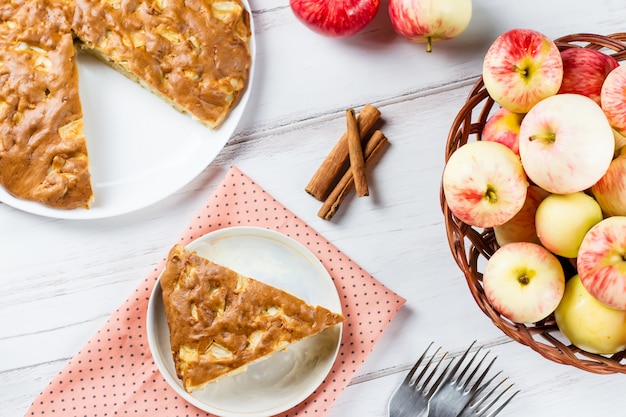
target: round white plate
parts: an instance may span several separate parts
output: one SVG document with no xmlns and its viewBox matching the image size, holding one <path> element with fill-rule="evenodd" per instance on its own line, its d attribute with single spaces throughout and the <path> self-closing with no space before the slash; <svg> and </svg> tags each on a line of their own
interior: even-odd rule
<svg viewBox="0 0 626 417">
<path fill-rule="evenodd" d="M 249 366 L 246 372 L 223 377 L 203 390 L 189 394 L 183 389 L 181 381 L 177 378 L 171 352 L 168 327 L 163 307 L 161 287 L 157 281 L 148 305 L 147 328 L 149 345 L 156 364 L 165 379 L 181 397 L 202 410 L 224 417 L 259 417 L 277 414 L 292 408 L 308 397 L 323 381 L 334 364 L 340 346 L 342 326 L 337 325 L 319 334 L 296 343 L 264 360 Z M 188 249 L 240 273 L 282 289 L 314 305 L 320 305 L 336 312 L 341 312 L 341 304 L 334 282 L 319 260 L 301 244 L 278 232 L 256 227 L 232 227 L 211 232 L 188 245 Z"/>
<path fill-rule="evenodd" d="M 155 95 L 90 55 L 83 53 L 78 53 L 79 84 L 90 163 L 94 199 L 90 209 L 61 210 L 49 208 L 30 201 L 17 199 L 0 186 L 0 201 L 20 210 L 48 217 L 66 219 L 91 219 L 111 217 L 139 210 L 163 199 L 181 188 L 202 172 L 215 158 L 233 134 L 243 114 L 249 98 L 254 74 L 256 49 L 253 18 L 250 12 L 251 34 L 250 47 L 252 59 L 249 83 L 237 106 L 231 111 L 222 125 L 216 129 L 206 127 L 188 115 L 182 114 Z M 245 7 L 250 13 L 249 3 L 244 0 Z"/>
</svg>

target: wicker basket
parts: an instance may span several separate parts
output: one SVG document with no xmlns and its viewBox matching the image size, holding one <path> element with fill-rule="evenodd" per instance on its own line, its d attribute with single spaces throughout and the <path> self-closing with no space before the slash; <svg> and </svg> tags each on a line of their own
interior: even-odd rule
<svg viewBox="0 0 626 417">
<path fill-rule="evenodd" d="M 481 268 L 498 247 L 493 230 L 475 228 L 464 223 L 450 213 L 442 189 L 440 195 L 441 207 L 444 215 L 448 241 L 454 259 L 463 272 L 472 295 L 480 308 L 492 321 L 497 327 L 514 340 L 528 346 L 546 358 L 558 363 L 571 365 L 590 372 L 601 374 L 626 373 L 626 352 L 621 352 L 610 356 L 587 353 L 570 344 L 559 331 L 552 315 L 542 321 L 532 324 L 515 324 L 499 314 L 488 302 L 483 290 Z M 469 141 L 480 140 L 481 131 L 487 119 L 497 107 L 485 89 L 481 77 L 472 88 L 467 101 L 454 120 L 447 141 L 445 153 L 446 162 L 454 151 Z M 607 36 L 592 34 L 579 34 L 566 36 L 555 40 L 560 50 L 575 47 L 592 48 L 612 56 L 619 61 L 626 59 L 626 32 Z"/>
</svg>

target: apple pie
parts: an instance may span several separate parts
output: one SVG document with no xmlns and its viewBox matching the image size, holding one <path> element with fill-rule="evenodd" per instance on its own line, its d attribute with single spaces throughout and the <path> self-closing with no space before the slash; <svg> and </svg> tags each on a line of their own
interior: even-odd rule
<svg viewBox="0 0 626 417">
<path fill-rule="evenodd" d="M 156 94 L 181 112 L 186 113 L 213 129 L 218 128 L 239 100 L 248 83 L 252 57 L 250 49 L 251 29 L 250 16 L 240 0 L 14 0 L 0 2 L 0 184 L 16 198 L 33 201 L 53 208 L 64 209 L 88 208 L 94 197 L 92 187 L 79 91 L 75 52 L 77 48 L 91 52 L 116 69 Z"/>
<path fill-rule="evenodd" d="M 317 334 L 344 321 L 344 316 L 320 306 L 313 306 L 289 293 L 241 274 L 224 266 L 215 263 L 180 245 L 175 245 L 170 251 L 164 271 L 160 279 L 165 313 L 170 331 L 171 348 L 177 374 L 182 381 L 184 389 L 189 392 L 199 390 L 217 379 L 233 372 L 246 370 L 246 366 L 286 348 L 289 344 Z"/>
</svg>

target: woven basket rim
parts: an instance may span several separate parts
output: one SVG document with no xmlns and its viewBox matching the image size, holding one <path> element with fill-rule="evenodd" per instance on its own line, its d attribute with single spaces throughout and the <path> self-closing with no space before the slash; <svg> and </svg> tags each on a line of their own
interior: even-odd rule
<svg viewBox="0 0 626 417">
<path fill-rule="evenodd" d="M 498 246 L 492 229 L 479 229 L 466 224 L 452 214 L 446 202 L 442 185 L 440 191 L 440 200 L 449 247 L 455 261 L 465 276 L 470 292 L 481 311 L 502 331 L 513 340 L 529 347 L 545 358 L 557 363 L 568 365 L 597 374 L 626 373 L 625 351 L 610 355 L 588 353 L 570 344 L 561 334 L 552 315 L 540 322 L 532 324 L 524 324 L 514 323 L 498 313 L 487 300 L 482 287 L 482 274 L 479 269 L 480 258 L 488 259 L 494 253 Z M 446 143 L 445 156 L 446 163 L 453 152 L 468 141 L 479 140 L 482 128 L 493 109 L 497 106 L 487 92 L 480 76 L 471 89 L 466 101 L 457 114 L 451 126 Z M 570 48 L 588 48 L 603 52 L 619 61 L 626 60 L 626 32 L 607 35 L 588 33 L 581 33 L 563 36 L 553 41 L 561 51 Z"/>
</svg>

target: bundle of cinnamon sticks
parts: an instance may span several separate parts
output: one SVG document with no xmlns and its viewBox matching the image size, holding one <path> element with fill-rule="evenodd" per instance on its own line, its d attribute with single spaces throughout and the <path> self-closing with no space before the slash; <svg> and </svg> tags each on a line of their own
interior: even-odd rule
<svg viewBox="0 0 626 417">
<path fill-rule="evenodd" d="M 384 134 L 378 129 L 374 129 L 382 113 L 374 106 L 367 103 L 357 116 L 354 109 L 346 109 L 346 125 L 347 129 L 319 167 L 305 188 L 306 192 L 324 203 L 317 215 L 326 220 L 331 220 L 348 193 L 354 186 L 358 197 L 369 195 L 366 171 L 366 164 L 374 159 L 388 141 Z"/>
</svg>

